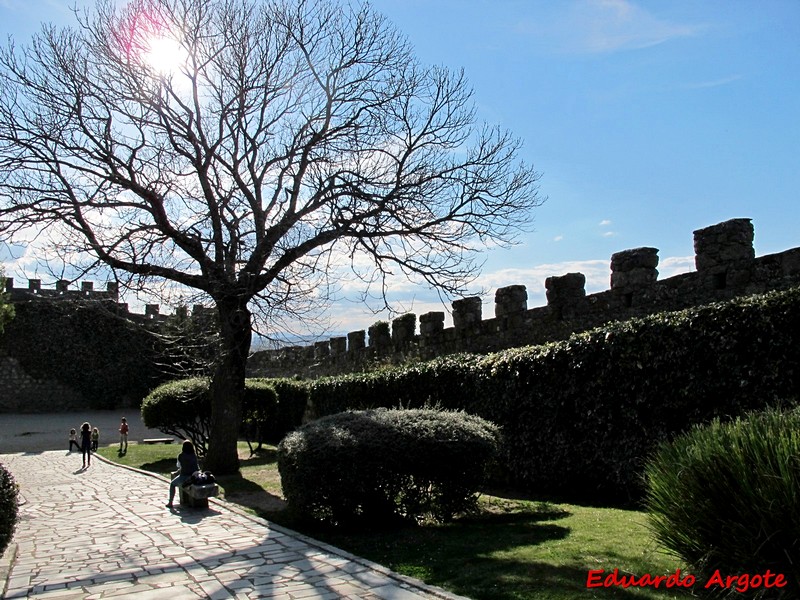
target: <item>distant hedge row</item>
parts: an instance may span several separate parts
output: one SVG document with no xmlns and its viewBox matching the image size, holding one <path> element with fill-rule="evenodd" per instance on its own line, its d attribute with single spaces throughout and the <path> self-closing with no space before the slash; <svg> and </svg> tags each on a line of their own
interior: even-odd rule
<svg viewBox="0 0 800 600">
<path fill-rule="evenodd" d="M 317 417 L 353 408 L 438 406 L 450 409 L 462 409 L 502 425 L 505 438 L 504 461 L 509 479 L 526 490 L 580 498 L 626 500 L 641 498 L 643 462 L 658 443 L 696 424 L 740 415 L 749 410 L 795 403 L 800 389 L 800 288 L 611 324 L 557 343 L 510 350 L 485 356 L 457 355 L 407 367 L 317 380 L 308 384 L 310 404 Z"/>
</svg>

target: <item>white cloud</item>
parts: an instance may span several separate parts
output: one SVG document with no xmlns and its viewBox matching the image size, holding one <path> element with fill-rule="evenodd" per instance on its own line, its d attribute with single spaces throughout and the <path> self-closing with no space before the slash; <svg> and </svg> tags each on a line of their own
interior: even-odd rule
<svg viewBox="0 0 800 600">
<path fill-rule="evenodd" d="M 603 227 L 610 226 L 612 223 L 612 221 L 607 219 L 603 219 L 599 224 L 599 226 Z"/>
<path fill-rule="evenodd" d="M 553 241 L 558 242 L 562 241 L 564 239 L 564 235 L 560 234 L 553 238 Z"/>
<path fill-rule="evenodd" d="M 659 279 L 664 279 L 681 274 L 695 271 L 695 256 L 687 256 L 685 257 L 668 257 L 660 260 L 658 267 L 659 275 Z"/>
<path fill-rule="evenodd" d="M 713 80 L 704 81 L 685 85 L 685 89 L 705 89 L 718 87 L 731 84 L 744 78 L 742 74 L 738 74 Z"/>
<path fill-rule="evenodd" d="M 586 0 L 576 4 L 572 19 L 584 50 L 593 53 L 607 53 L 616 51 L 646 48 L 661 44 L 672 39 L 696 35 L 698 31 L 697 27 L 672 23 L 657 18 L 635 4 L 627 0 Z"/>
<path fill-rule="evenodd" d="M 543 23 L 525 22 L 518 27 L 520 31 L 534 36 L 539 41 L 562 52 L 582 54 L 605 54 L 651 47 L 679 38 L 695 36 L 704 30 L 706 26 L 675 23 L 658 17 L 629 0 L 576 0 L 568 4 L 564 3 L 556 6 L 567 6 L 566 11 L 552 16 Z"/>
</svg>

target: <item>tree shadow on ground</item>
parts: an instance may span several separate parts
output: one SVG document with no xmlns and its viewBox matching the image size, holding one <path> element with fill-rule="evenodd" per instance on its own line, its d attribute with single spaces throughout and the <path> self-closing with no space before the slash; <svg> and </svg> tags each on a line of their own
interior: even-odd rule
<svg viewBox="0 0 800 600">
<path fill-rule="evenodd" d="M 517 600 L 521 598 L 603 598 L 623 600 L 670 598 L 678 594 L 672 589 L 667 595 L 657 590 L 615 587 L 587 589 L 588 570 L 585 565 L 574 564 L 556 565 L 522 554 L 515 553 L 519 549 L 567 539 L 572 530 L 560 522 L 573 513 L 547 502 L 533 503 L 523 510 L 518 503 L 499 502 L 484 507 L 482 511 L 462 517 L 450 524 L 404 527 L 343 532 L 321 527 L 301 527 L 301 532 L 426 582 L 478 600 Z"/>
<path fill-rule="evenodd" d="M 143 464 L 139 467 L 143 470 L 163 474 L 168 477 L 170 477 L 171 473 L 176 470 L 176 458 L 167 458 L 152 462 Z"/>
<path fill-rule="evenodd" d="M 273 464 L 277 462 L 277 449 L 273 447 L 262 447 L 260 448 L 254 448 L 252 452 L 246 450 L 244 453 L 240 453 L 240 462 L 242 465 L 255 466 Z"/>
<path fill-rule="evenodd" d="M 217 482 L 223 489 L 224 500 L 255 510 L 260 515 L 268 518 L 273 514 L 283 511 L 286 507 L 285 501 L 280 497 L 270 493 L 257 483 L 248 479 L 238 473 L 233 475 L 217 476 Z"/>
</svg>

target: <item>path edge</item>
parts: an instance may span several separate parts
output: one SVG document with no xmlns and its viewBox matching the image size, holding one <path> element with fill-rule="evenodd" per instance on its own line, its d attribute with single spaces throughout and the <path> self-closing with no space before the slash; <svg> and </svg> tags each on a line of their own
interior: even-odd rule
<svg viewBox="0 0 800 600">
<path fill-rule="evenodd" d="M 418 579 L 397 573 L 382 565 L 356 555 L 283 526 L 254 515 L 242 509 L 233 503 L 216 498 L 208 498 L 209 502 L 282 534 L 293 537 L 309 545 L 327 553 L 337 556 L 378 572 L 398 582 L 445 600 L 471 600 L 467 597 L 458 595 L 438 587 L 430 585 Z M 121 468 L 157 479 L 169 484 L 171 480 L 159 474 L 116 462 L 98 454 L 93 454 L 94 458 L 112 466 Z"/>
<path fill-rule="evenodd" d="M 0 557 L 0 598 L 4 598 L 7 591 L 11 572 L 18 550 L 17 544 L 12 541 Z"/>
</svg>

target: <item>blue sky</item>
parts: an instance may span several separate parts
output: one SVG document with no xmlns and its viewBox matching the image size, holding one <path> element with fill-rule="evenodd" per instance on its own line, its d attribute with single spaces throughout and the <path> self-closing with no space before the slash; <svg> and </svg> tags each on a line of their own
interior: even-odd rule
<svg viewBox="0 0 800 600">
<path fill-rule="evenodd" d="M 533 229 L 516 248 L 488 250 L 483 274 L 474 287 L 489 290 L 484 315 L 490 316 L 494 288 L 519 283 L 528 286 L 529 306 L 544 305 L 544 277 L 578 271 L 586 273 L 589 293 L 608 288 L 608 263 L 612 253 L 641 245 L 660 248 L 662 277 L 693 269 L 692 231 L 734 217 L 752 217 L 756 233 L 756 254 L 764 255 L 800 245 L 800 0 L 680 0 L 658 1 L 596 0 L 373 0 L 372 4 L 406 34 L 422 61 L 466 70 L 481 119 L 509 128 L 524 141 L 523 157 L 541 173 L 540 192 L 549 200 L 535 212 Z M 69 4 L 36 0 L 0 0 L 0 34 L 13 33 L 23 39 L 36 29 L 39 19 L 60 20 Z M 354 303 L 340 302 L 331 309 L 331 333 L 367 327 L 378 318 Z M 418 314 L 441 308 L 434 293 L 397 282 L 392 298 Z"/>
</svg>

